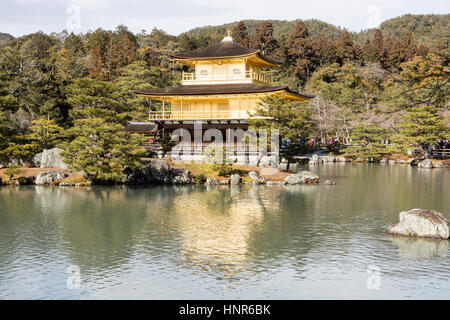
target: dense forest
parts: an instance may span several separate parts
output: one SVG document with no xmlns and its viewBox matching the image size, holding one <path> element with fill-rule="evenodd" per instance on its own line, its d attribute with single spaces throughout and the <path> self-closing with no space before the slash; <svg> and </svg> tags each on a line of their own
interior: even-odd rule
<svg viewBox="0 0 450 320">
<path fill-rule="evenodd" d="M 89 170 L 98 166 L 98 159 L 110 159 L 116 168 L 104 167 L 105 179 L 113 179 L 118 167 L 137 165 L 140 154 L 139 144 L 141 138 L 121 131 L 129 120 L 145 120 L 149 110 L 158 110 L 159 104 L 136 96 L 132 91 L 179 84 L 183 66 L 174 63 L 168 58 L 169 53 L 191 50 L 220 42 L 230 27 L 234 40 L 246 47 L 259 48 L 267 55 L 284 61 L 280 68 L 265 71 L 279 84 L 288 85 L 292 90 L 312 93 L 317 96 L 297 114 L 309 121 L 308 131 L 301 130 L 305 139 L 316 138 L 323 141 L 332 136 L 344 144 L 357 141 L 369 146 L 362 151 L 348 148 L 346 152 L 366 156 L 379 154 L 379 141 L 393 141 L 392 150 L 403 151 L 412 146 L 422 149 L 438 138 L 449 139 L 449 53 L 450 15 L 407 15 L 381 23 L 380 28 L 354 33 L 317 20 L 275 21 L 247 20 L 221 26 L 197 28 L 175 37 L 159 29 L 132 34 L 123 24 L 112 31 L 100 29 L 84 34 L 62 33 L 45 34 L 40 32 L 16 38 L 0 33 L 0 163 L 7 164 L 13 161 L 27 163 L 36 153 L 56 145 L 64 147 L 66 157 L 74 159 L 71 164 L 73 168 Z M 85 152 L 85 157 L 73 157 Z"/>
</svg>

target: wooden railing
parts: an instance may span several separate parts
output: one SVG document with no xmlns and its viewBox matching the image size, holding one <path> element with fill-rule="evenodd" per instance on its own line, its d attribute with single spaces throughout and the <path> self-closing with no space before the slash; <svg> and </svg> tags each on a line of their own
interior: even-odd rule
<svg viewBox="0 0 450 320">
<path fill-rule="evenodd" d="M 229 110 L 227 111 L 163 111 L 153 111 L 149 113 L 149 120 L 192 120 L 215 119 L 245 119 L 249 117 L 247 111 L 233 111 Z"/>
<path fill-rule="evenodd" d="M 441 158 L 449 158 L 450 156 L 450 149 L 435 149 L 431 151 L 431 155 L 432 157 Z"/>
<path fill-rule="evenodd" d="M 244 73 L 209 73 L 204 75 L 195 73 L 187 73 L 183 72 L 182 78 L 184 82 L 193 82 L 214 81 L 225 81 L 254 80 L 266 83 L 272 83 L 272 78 L 257 72 L 247 71 Z"/>
</svg>

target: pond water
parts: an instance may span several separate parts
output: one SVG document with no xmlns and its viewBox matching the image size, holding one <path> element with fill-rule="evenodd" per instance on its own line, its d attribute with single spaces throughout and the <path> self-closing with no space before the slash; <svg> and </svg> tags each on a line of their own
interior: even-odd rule
<svg viewBox="0 0 450 320">
<path fill-rule="evenodd" d="M 426 170 L 408 166 L 391 166 L 360 164 L 327 164 L 312 169 L 324 179 L 334 179 L 338 185 L 258 186 L 219 187 L 212 189 L 198 186 L 104 187 L 97 186 L 87 189 L 28 186 L 30 187 L 0 187 L 0 299 L 316 299 L 369 299 L 450 298 L 450 266 L 449 241 L 429 240 L 390 236 L 384 233 L 386 227 L 397 222 L 399 211 L 415 208 L 433 209 L 443 213 L 450 219 L 450 169 Z"/>
</svg>

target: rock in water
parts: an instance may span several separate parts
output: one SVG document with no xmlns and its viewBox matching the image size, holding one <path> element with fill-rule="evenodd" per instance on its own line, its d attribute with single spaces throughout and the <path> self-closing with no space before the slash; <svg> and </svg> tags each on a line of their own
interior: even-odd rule
<svg viewBox="0 0 450 320">
<path fill-rule="evenodd" d="M 57 168 L 61 169 L 66 170 L 68 169 L 68 165 L 64 163 L 62 158 L 60 154 L 63 150 L 58 148 L 55 148 L 51 149 L 47 149 L 42 152 L 41 160 L 40 164 L 40 168 Z"/>
<path fill-rule="evenodd" d="M 139 184 L 189 184 L 194 182 L 194 178 L 192 174 L 189 170 L 185 169 L 181 169 L 171 168 L 169 164 L 164 160 L 149 160 L 145 165 L 131 172 L 124 183 L 129 184 Z"/>
<path fill-rule="evenodd" d="M 17 180 L 18 184 L 21 185 L 31 185 L 35 183 L 35 178 L 34 176 L 30 176 L 28 177 L 19 177 Z"/>
<path fill-rule="evenodd" d="M 319 176 L 309 171 L 301 171 L 298 173 L 289 175 L 289 176 L 285 178 L 284 183 L 285 184 L 294 184 L 313 183 L 317 183 L 321 180 L 319 180 Z"/>
<path fill-rule="evenodd" d="M 249 172 L 249 176 L 251 180 L 252 179 L 255 182 L 259 184 L 261 184 L 265 182 L 265 179 L 259 175 L 256 171 L 253 171 Z"/>
<path fill-rule="evenodd" d="M 388 228 L 386 232 L 390 234 L 421 237 L 443 239 L 449 239 L 449 222 L 443 214 L 437 211 L 420 209 L 413 209 L 408 211 L 402 211 L 399 215 L 400 221 L 399 223 Z"/>
<path fill-rule="evenodd" d="M 326 185 L 336 185 L 336 182 L 331 180 L 325 180 L 323 183 Z"/>
<path fill-rule="evenodd" d="M 430 159 L 426 159 L 424 160 L 419 163 L 418 162 L 418 167 L 420 168 L 424 168 L 429 169 L 433 168 L 433 164 L 431 160 Z"/>
<path fill-rule="evenodd" d="M 213 178 L 207 178 L 206 183 L 205 181 L 205 186 L 219 185 L 219 181 L 218 183 L 217 179 Z"/>
<path fill-rule="evenodd" d="M 172 177 L 172 183 L 175 184 L 190 184 L 194 182 L 194 178 L 192 174 L 189 170 L 185 169 L 172 169 L 172 173 L 171 171 Z"/>
<path fill-rule="evenodd" d="M 42 185 L 49 184 L 52 182 L 56 181 L 61 180 L 66 177 L 65 173 L 61 171 L 52 171 L 50 172 L 42 172 L 37 175 L 35 182 L 36 185 Z"/>
<path fill-rule="evenodd" d="M 235 185 L 239 184 L 241 181 L 241 177 L 237 174 L 232 174 L 230 177 L 230 184 Z"/>
</svg>

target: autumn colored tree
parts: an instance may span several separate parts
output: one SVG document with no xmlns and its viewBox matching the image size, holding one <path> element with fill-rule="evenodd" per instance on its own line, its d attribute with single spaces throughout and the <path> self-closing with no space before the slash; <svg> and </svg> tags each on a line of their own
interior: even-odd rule
<svg viewBox="0 0 450 320">
<path fill-rule="evenodd" d="M 344 31 L 339 37 L 336 42 L 336 58 L 338 63 L 342 65 L 344 62 L 353 61 L 361 61 L 361 50 L 357 44 L 353 40 L 351 34 L 346 31 Z"/>
<path fill-rule="evenodd" d="M 363 53 L 364 61 L 369 62 L 380 62 L 382 57 L 384 53 L 384 44 L 383 37 L 381 31 L 382 30 L 376 29 L 373 37 L 370 41 L 369 38 L 365 43 L 362 49 Z"/>
<path fill-rule="evenodd" d="M 286 42 L 286 50 L 285 63 L 292 75 L 300 79 L 300 83 L 304 84 L 314 70 L 317 63 L 317 57 L 313 40 L 309 36 L 308 30 L 303 21 L 296 21 L 292 32 L 289 36 Z"/>
<path fill-rule="evenodd" d="M 250 44 L 250 40 L 248 32 L 246 27 L 243 21 L 239 21 L 237 25 L 234 27 L 232 31 L 233 39 L 237 42 L 243 46 L 248 48 Z"/>
<path fill-rule="evenodd" d="M 261 50 L 265 55 L 270 56 L 274 53 L 278 45 L 277 41 L 274 37 L 273 32 L 274 31 L 272 23 L 269 21 L 263 21 L 258 29 L 256 30 L 251 39 L 251 45 L 253 48 L 257 48 Z"/>
<path fill-rule="evenodd" d="M 322 66 L 336 62 L 336 46 L 331 36 L 327 36 L 320 34 L 313 42 L 317 60 L 318 66 Z"/>
</svg>

